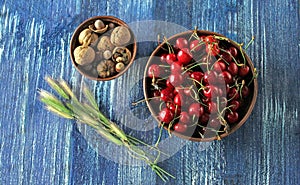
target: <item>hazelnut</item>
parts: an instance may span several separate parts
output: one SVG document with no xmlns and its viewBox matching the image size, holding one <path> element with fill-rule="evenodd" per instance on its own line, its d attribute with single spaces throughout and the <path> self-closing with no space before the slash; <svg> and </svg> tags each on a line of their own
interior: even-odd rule
<svg viewBox="0 0 300 185">
<path fill-rule="evenodd" d="M 103 57 L 106 59 L 110 59 L 112 56 L 112 52 L 109 50 L 107 50 L 103 52 Z"/>
<path fill-rule="evenodd" d="M 115 24 L 113 23 L 109 23 L 108 25 L 109 29 L 114 29 L 115 28 Z"/>
<path fill-rule="evenodd" d="M 128 28 L 124 26 L 119 26 L 115 28 L 114 28 L 111 34 L 110 40 L 112 44 L 114 44 L 116 46 L 124 46 L 129 43 L 130 39 L 131 41 L 131 36 L 130 32 Z"/>
<path fill-rule="evenodd" d="M 125 68 L 125 67 L 124 63 L 120 62 L 116 64 L 115 68 L 116 72 L 120 72 L 124 70 Z"/>
<path fill-rule="evenodd" d="M 95 58 L 95 52 L 92 48 L 88 46 L 87 47 L 81 46 L 79 46 L 75 48 L 74 53 L 74 57 L 77 64 L 81 65 L 85 65 L 89 64 L 93 62 Z"/>
<path fill-rule="evenodd" d="M 97 30 L 103 29 L 105 26 L 105 25 L 102 20 L 99 19 L 95 21 L 94 26 Z"/>
<path fill-rule="evenodd" d="M 111 42 L 108 36 L 102 36 L 100 39 L 100 40 L 97 46 L 98 50 L 102 50 L 103 51 L 108 50 L 112 51 L 114 48 L 115 47 Z"/>
<path fill-rule="evenodd" d="M 80 33 L 78 39 L 79 43 L 85 45 L 83 46 L 88 46 L 93 43 L 97 43 L 95 42 L 99 39 L 98 38 L 97 34 L 93 33 L 90 29 L 85 29 L 81 32 Z"/>
<path fill-rule="evenodd" d="M 109 60 L 103 60 L 97 65 L 97 69 L 98 75 L 102 78 L 104 78 L 114 75 L 116 71 L 115 70 L 115 65 L 113 61 Z"/>
</svg>

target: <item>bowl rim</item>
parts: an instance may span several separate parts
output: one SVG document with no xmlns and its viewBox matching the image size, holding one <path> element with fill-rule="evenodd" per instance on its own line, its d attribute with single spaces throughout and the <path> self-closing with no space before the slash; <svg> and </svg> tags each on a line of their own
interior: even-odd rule
<svg viewBox="0 0 300 185">
<path fill-rule="evenodd" d="M 135 36 L 133 32 L 127 24 L 122 20 L 116 17 L 108 15 L 101 16 L 100 14 L 99 16 L 94 16 L 87 19 L 81 22 L 75 29 L 72 35 L 69 46 L 70 57 L 73 65 L 80 74 L 85 77 L 92 80 L 99 81 L 107 81 L 115 79 L 119 77 L 125 73 L 130 67 L 134 61 L 136 56 L 137 50 L 137 44 Z M 104 21 L 111 22 L 120 26 L 126 26 L 129 30 L 131 34 L 133 43 L 129 43 L 133 45 L 133 46 L 131 58 L 130 62 L 127 64 L 123 71 L 120 72 L 113 76 L 112 76 L 105 78 L 94 77 L 87 74 L 78 68 L 78 64 L 75 61 L 74 54 L 74 50 L 77 45 L 75 44 L 78 39 L 77 37 L 83 29 L 89 27 L 85 25 L 87 25 L 91 22 L 96 20 L 100 19 Z"/>
<path fill-rule="evenodd" d="M 207 138 L 200 138 L 190 137 L 174 131 L 171 131 L 171 133 L 180 138 L 187 140 L 199 142 L 210 142 L 216 140 L 222 139 L 233 133 L 237 130 L 244 124 L 251 114 L 255 105 L 257 99 L 258 89 L 258 85 L 257 78 L 254 78 L 253 83 L 253 96 L 251 100 L 251 102 L 247 111 L 245 115 L 240 121 L 239 123 L 232 128 L 229 132 L 219 135 L 219 137 L 216 136 Z M 159 121 L 156 115 L 152 109 L 150 104 L 147 98 L 146 81 L 147 74 L 147 70 L 149 67 L 151 61 L 156 54 L 165 43 L 166 42 L 161 42 L 155 49 L 151 54 L 149 58 L 145 67 L 143 79 L 143 87 L 144 95 L 146 102 L 148 108 L 152 115 L 158 123 L 159 126 L 162 126 L 160 119 Z M 171 37 L 167 38 L 168 41 L 181 36 L 189 34 L 191 34 L 196 30 L 188 30 L 171 36 Z M 252 73 L 254 73 L 254 65 L 252 61 L 243 48 L 243 53 Z M 197 33 L 201 33 L 209 35 L 213 35 L 225 37 L 225 36 L 219 33 L 206 30 L 197 30 Z M 237 48 L 240 48 L 239 47 L 236 42 L 227 37 L 226 37 L 231 44 L 233 45 Z"/>
</svg>

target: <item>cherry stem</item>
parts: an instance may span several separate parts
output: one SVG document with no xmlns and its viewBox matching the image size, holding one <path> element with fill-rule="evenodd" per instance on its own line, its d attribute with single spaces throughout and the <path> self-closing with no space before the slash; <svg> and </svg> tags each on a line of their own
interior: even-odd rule
<svg viewBox="0 0 300 185">
<path fill-rule="evenodd" d="M 242 49 L 243 43 L 239 45 L 239 48 L 243 58 L 244 64 L 245 66 L 246 64 L 246 60 L 244 54 L 243 47 Z"/>
<path fill-rule="evenodd" d="M 160 112 L 162 110 L 162 106 L 164 103 L 165 102 L 161 102 L 159 106 Z"/>
<path fill-rule="evenodd" d="M 159 134 L 157 141 L 154 146 L 157 147 L 158 147 L 158 145 L 160 141 L 162 135 L 162 131 L 164 126 L 164 122 L 163 124 L 162 122 Z"/>
<path fill-rule="evenodd" d="M 245 50 L 247 50 L 250 45 L 254 42 L 255 37 L 253 35 L 251 39 L 245 47 Z"/>
<path fill-rule="evenodd" d="M 214 35 L 213 36 L 213 37 L 219 40 L 222 40 L 229 41 L 229 39 L 225 37 Z"/>
<path fill-rule="evenodd" d="M 158 98 L 160 97 L 154 97 L 150 98 L 142 99 L 136 102 L 132 102 L 132 105 L 135 106 L 146 101 L 147 101 Z"/>
<path fill-rule="evenodd" d="M 203 83 L 198 81 L 198 80 L 191 78 L 187 78 L 191 80 L 192 80 L 197 83 L 201 86 L 198 90 L 198 94 L 199 92 L 199 91 L 205 88 L 206 87 L 202 84 Z"/>
<path fill-rule="evenodd" d="M 168 41 L 166 37 L 164 37 L 164 41 L 167 45 L 168 47 L 169 53 L 174 53 L 173 47 L 171 45 Z"/>
<path fill-rule="evenodd" d="M 189 42 L 192 38 L 193 37 L 198 40 L 200 39 L 197 33 L 198 28 L 199 27 L 195 26 L 195 29 L 194 29 L 192 34 L 189 39 Z"/>
<path fill-rule="evenodd" d="M 198 63 L 186 69 L 181 73 L 184 74 L 188 71 L 194 68 L 195 67 L 200 66 L 206 63 Z"/>
<path fill-rule="evenodd" d="M 205 41 L 204 43 L 201 39 L 200 42 L 196 45 L 198 46 L 196 46 L 189 51 L 193 52 L 196 48 L 200 47 L 200 46 L 205 44 Z"/>
<path fill-rule="evenodd" d="M 240 67 L 244 65 L 245 64 L 239 64 L 233 55 L 228 51 L 221 48 L 219 48 L 220 50 L 221 51 L 226 53 L 229 54 L 236 64 L 236 65 Z M 225 61 L 227 60 L 222 59 Z M 228 61 L 227 64 L 229 64 Z"/>
<path fill-rule="evenodd" d="M 257 69 L 255 68 L 254 67 L 254 72 L 253 76 L 247 85 L 247 86 L 251 86 L 250 85 L 254 79 L 256 79 L 258 75 Z"/>
<path fill-rule="evenodd" d="M 244 87 L 245 83 L 244 79 L 243 81 L 242 79 L 242 83 L 239 89 L 240 97 L 242 100 L 242 88 Z"/>
<path fill-rule="evenodd" d="M 170 66 L 168 65 L 158 65 L 161 67 L 170 68 Z"/>
</svg>

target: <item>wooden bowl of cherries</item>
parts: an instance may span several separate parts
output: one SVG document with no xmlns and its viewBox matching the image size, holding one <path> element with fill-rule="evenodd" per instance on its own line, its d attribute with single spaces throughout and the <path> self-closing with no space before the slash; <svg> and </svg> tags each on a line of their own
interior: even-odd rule
<svg viewBox="0 0 300 185">
<path fill-rule="evenodd" d="M 241 44 L 239 44 L 220 34 L 212 32 L 199 30 L 192 30 L 175 35 L 168 39 L 166 39 L 154 50 L 147 63 L 144 76 L 144 93 L 148 108 L 159 124 L 171 133 L 176 135 L 184 139 L 195 141 L 208 141 L 219 140 L 227 136 L 235 131 L 244 124 L 250 115 L 256 102 L 258 85 L 256 77 L 257 73 L 251 60 L 245 52 Z"/>
</svg>

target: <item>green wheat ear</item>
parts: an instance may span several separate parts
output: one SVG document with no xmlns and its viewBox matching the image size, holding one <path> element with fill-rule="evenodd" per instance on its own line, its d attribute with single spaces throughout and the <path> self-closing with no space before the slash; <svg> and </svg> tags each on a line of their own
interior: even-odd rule
<svg viewBox="0 0 300 185">
<path fill-rule="evenodd" d="M 85 85 L 83 88 L 83 93 L 85 97 L 88 102 L 79 102 L 78 99 L 69 86 L 63 79 L 55 80 L 48 76 L 45 79 L 52 89 L 60 96 L 62 100 L 57 97 L 49 92 L 43 90 L 39 90 L 40 97 L 39 100 L 45 104 L 46 109 L 64 118 L 76 120 L 83 124 L 85 124 L 95 129 L 97 133 L 108 141 L 113 143 L 119 146 L 123 146 L 127 148 L 130 155 L 135 158 L 143 161 L 152 168 L 152 169 L 162 180 L 166 182 L 170 178 L 176 178 L 156 164 L 161 153 L 167 155 L 161 152 L 156 146 L 151 146 L 138 139 L 128 135 L 116 124 L 109 119 L 100 111 L 97 103 L 93 95 L 89 89 Z M 156 150 L 158 154 L 156 158 L 146 152 L 140 145 L 145 146 L 152 150 Z M 161 137 L 159 137 L 158 143 Z M 150 159 L 154 158 L 154 160 Z"/>
</svg>

